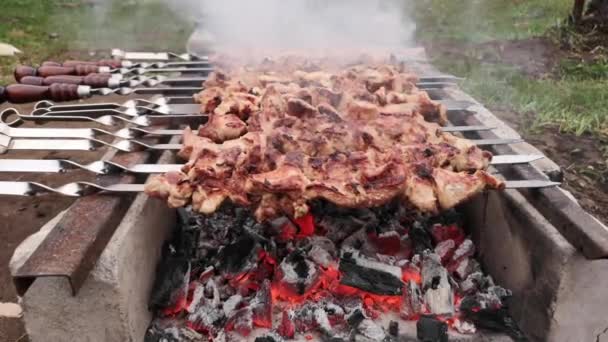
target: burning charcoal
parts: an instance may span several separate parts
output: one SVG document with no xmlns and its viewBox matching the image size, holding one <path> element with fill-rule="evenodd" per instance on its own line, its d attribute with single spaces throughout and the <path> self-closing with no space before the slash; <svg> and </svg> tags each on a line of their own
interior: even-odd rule
<svg viewBox="0 0 608 342">
<path fill-rule="evenodd" d="M 255 341 L 256 342 L 284 342 L 284 339 L 280 336 L 277 334 L 272 332 L 256 338 Z"/>
<path fill-rule="evenodd" d="M 205 285 L 199 282 L 194 282 L 192 286 L 194 288 L 192 292 L 192 299 L 186 310 L 189 313 L 193 313 L 198 307 L 199 306 L 203 304 L 204 300 L 205 290 Z"/>
<path fill-rule="evenodd" d="M 279 334 L 283 337 L 287 339 L 291 339 L 295 336 L 295 332 L 296 328 L 293 322 L 294 313 L 291 309 L 287 311 L 283 311 L 281 322 L 277 330 Z"/>
<path fill-rule="evenodd" d="M 364 313 L 362 308 L 357 308 L 348 314 L 346 317 L 347 322 L 351 328 L 357 328 L 362 321 L 366 319 L 366 317 Z"/>
<path fill-rule="evenodd" d="M 370 234 L 370 239 L 373 243 L 379 253 L 389 255 L 395 255 L 400 252 L 401 246 L 401 236 L 398 232 L 393 230 L 393 231 L 384 232 L 379 234 Z"/>
<path fill-rule="evenodd" d="M 420 289 L 417 283 L 411 280 L 409 280 L 406 285 L 406 291 L 404 291 L 404 295 L 402 303 L 401 316 L 406 319 L 413 319 L 423 312 L 425 307 L 424 306 L 422 291 Z"/>
<path fill-rule="evenodd" d="M 157 268 L 157 277 L 155 280 L 149 302 L 149 309 L 154 310 L 164 310 L 165 314 L 171 315 L 179 312 L 185 307 L 191 268 L 189 261 L 181 258 L 169 258 L 162 259 Z"/>
<path fill-rule="evenodd" d="M 477 271 L 470 274 L 464 281 L 460 283 L 460 289 L 462 293 L 467 294 L 472 294 L 489 287 L 489 286 L 493 286 L 493 282 L 490 276 L 485 277 L 481 271 Z"/>
<path fill-rule="evenodd" d="M 237 294 L 236 294 L 225 300 L 222 306 L 222 308 L 226 317 L 230 317 L 234 311 L 235 310 L 236 310 L 243 301 L 243 297 L 241 295 Z"/>
<path fill-rule="evenodd" d="M 428 249 L 433 249 L 432 243 L 432 239 L 429 233 L 426 231 L 421 223 L 417 221 L 412 226 L 409 232 L 409 236 L 412 241 L 414 247 L 414 251 L 416 254 L 420 254 L 424 251 Z"/>
<path fill-rule="evenodd" d="M 456 263 L 453 273 L 458 279 L 463 280 L 467 278 L 471 273 L 476 272 L 480 272 L 481 268 L 479 264 L 476 260 L 469 258 L 464 258 Z"/>
<path fill-rule="evenodd" d="M 465 239 L 458 247 L 454 252 L 454 253 L 451 260 L 456 261 L 466 257 L 470 257 L 474 255 L 475 251 L 475 247 L 473 242 L 469 239 Z"/>
<path fill-rule="evenodd" d="M 244 307 L 234 312 L 232 316 L 228 319 L 225 325 L 225 330 L 228 332 L 236 332 L 243 336 L 249 336 L 253 328 L 253 313 L 250 307 Z"/>
<path fill-rule="evenodd" d="M 465 237 L 465 233 L 461 228 L 456 225 L 448 225 L 436 224 L 431 227 L 430 231 L 434 241 L 437 244 L 443 241 L 450 239 L 455 241 L 456 245 L 460 245 L 464 241 Z"/>
<path fill-rule="evenodd" d="M 192 313 L 188 314 L 187 319 L 189 326 L 193 329 L 197 331 L 213 334 L 215 334 L 219 331 L 225 317 L 223 312 L 221 309 L 213 307 L 208 303 L 204 303 L 198 306 Z"/>
<path fill-rule="evenodd" d="M 456 318 L 454 320 L 453 326 L 459 333 L 464 334 L 475 334 L 476 332 L 476 328 L 474 324 L 470 322 Z"/>
<path fill-rule="evenodd" d="M 272 302 L 271 287 L 270 280 L 266 279 L 263 283 L 261 287 L 257 292 L 254 298 L 250 304 L 252 308 L 253 314 L 253 325 L 256 327 L 272 328 Z"/>
<path fill-rule="evenodd" d="M 448 342 L 448 337 L 447 332 L 448 328 L 446 323 L 439 320 L 434 317 L 430 316 L 422 316 L 418 321 L 416 325 L 417 329 L 417 337 L 420 341 L 425 342 Z"/>
<path fill-rule="evenodd" d="M 347 250 L 342 255 L 340 262 L 339 269 L 342 273 L 341 284 L 351 286 L 369 292 L 382 295 L 401 295 L 403 286 L 401 270 L 399 267 L 388 265 L 367 259 L 359 255 L 357 251 L 351 250 Z"/>
<path fill-rule="evenodd" d="M 301 250 L 296 250 L 283 259 L 279 267 L 275 278 L 281 288 L 297 295 L 303 295 L 314 285 L 319 275 L 316 265 L 310 260 L 306 258 L 304 252 Z"/>
<path fill-rule="evenodd" d="M 219 308 L 220 304 L 220 296 L 218 288 L 212 278 L 204 285 L 197 283 L 193 293 L 193 300 L 188 309 L 189 313 L 186 318 L 190 327 L 198 331 L 207 332 L 215 334 L 219 331 L 219 328 L 225 317 L 223 310 Z"/>
<path fill-rule="evenodd" d="M 447 271 L 441 264 L 440 257 L 436 254 L 426 251 L 424 252 L 422 264 L 422 280 L 425 302 L 430 312 L 434 314 L 451 314 L 455 311 L 453 306 L 454 298 L 453 292 L 449 283 Z"/>
<path fill-rule="evenodd" d="M 463 318 L 471 321 L 478 327 L 494 331 L 506 333 L 516 341 L 525 341 L 526 339 L 522 332 L 518 328 L 509 314 L 507 308 L 503 306 L 499 308 L 482 308 L 482 304 L 474 296 L 467 296 L 461 301 L 460 310 L 463 315 Z"/>
<path fill-rule="evenodd" d="M 441 242 L 437 244 L 434 250 L 435 253 L 440 256 L 443 265 L 444 264 L 451 259 L 453 255 L 456 248 L 456 244 L 453 239 L 449 239 Z"/>
<path fill-rule="evenodd" d="M 364 232 L 371 227 L 378 226 L 378 220 L 373 212 L 368 209 L 345 209 L 326 204 L 322 206 L 318 205 L 313 207 L 313 216 L 318 218 L 317 222 L 318 229 L 326 232 L 326 237 L 337 243 L 341 243 L 346 238 L 350 236 L 355 232 L 361 230 Z"/>
<path fill-rule="evenodd" d="M 308 252 L 308 257 L 316 263 L 321 266 L 325 268 L 332 266 L 336 263 L 336 258 L 337 252 L 334 243 L 326 237 L 316 236 L 311 238 L 310 243 L 312 246 Z"/>
<path fill-rule="evenodd" d="M 257 266 L 258 252 L 259 245 L 257 243 L 250 235 L 243 235 L 233 243 L 227 245 L 221 249 L 217 256 L 218 264 L 217 268 L 222 271 L 232 275 L 238 275 L 250 270 L 256 266 Z"/>
<path fill-rule="evenodd" d="M 371 319 L 365 319 L 361 321 L 356 330 L 356 334 L 354 340 L 357 342 L 361 341 L 362 342 L 369 342 L 382 341 L 387 337 L 382 327 L 377 324 Z"/>
<path fill-rule="evenodd" d="M 186 326 L 182 322 L 171 319 L 166 320 L 154 320 L 144 335 L 144 342 L 197 342 L 202 340 L 203 336 L 195 331 Z"/>
<path fill-rule="evenodd" d="M 332 333 L 332 327 L 329 320 L 327 313 L 323 308 L 318 308 L 314 310 L 314 317 L 315 321 L 319 328 L 322 333 L 326 335 L 331 335 Z"/>
<path fill-rule="evenodd" d="M 396 321 L 390 321 L 388 330 L 390 335 L 394 337 L 398 337 L 399 335 L 399 323 Z"/>
</svg>

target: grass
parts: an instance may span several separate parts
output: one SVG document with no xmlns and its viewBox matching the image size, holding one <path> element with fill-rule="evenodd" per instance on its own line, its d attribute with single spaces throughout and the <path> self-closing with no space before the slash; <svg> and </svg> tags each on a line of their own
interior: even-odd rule
<svg viewBox="0 0 608 342">
<path fill-rule="evenodd" d="M 548 77 L 531 76 L 516 67 L 505 62 L 484 63 L 479 56 L 484 48 L 480 45 L 487 42 L 544 37 L 557 45 L 566 40 L 569 47 L 584 45 L 585 37 L 569 29 L 565 22 L 572 5 L 572 0 L 533 0 L 525 1 L 477 0 L 424 0 L 416 2 L 414 13 L 418 24 L 418 39 L 424 44 L 460 46 L 462 58 L 445 57 L 440 51 L 431 57 L 442 70 L 467 78 L 462 85 L 467 92 L 489 106 L 516 112 L 533 119 L 532 129 L 548 125 L 557 126 L 563 131 L 581 134 L 590 132 L 604 134 L 608 133 L 608 115 L 605 110 L 608 104 L 608 58 L 603 55 L 604 50 L 598 49 L 592 58 L 581 58 L 575 53 L 567 53 Z"/>
<path fill-rule="evenodd" d="M 455 40 L 468 43 L 481 43 L 494 40 L 517 39 L 522 39 L 544 34 L 548 28 L 555 26 L 567 15 L 572 5 L 572 0 L 447 0 L 416 0 L 414 4 L 414 18 L 418 26 L 418 38 L 425 40 Z"/>
<path fill-rule="evenodd" d="M 45 60 L 75 57 L 98 51 L 108 52 L 113 47 L 133 49 L 175 50 L 182 51 L 191 28 L 167 8 L 161 0 L 122 1 L 118 0 L 93 1 L 89 0 L 61 0 L 57 1 L 35 0 L 0 0 L 0 42 L 12 44 L 25 53 L 17 57 L 0 57 L 0 83 L 12 83 L 12 71 L 14 66 L 20 63 L 29 64 L 37 64 Z"/>
</svg>

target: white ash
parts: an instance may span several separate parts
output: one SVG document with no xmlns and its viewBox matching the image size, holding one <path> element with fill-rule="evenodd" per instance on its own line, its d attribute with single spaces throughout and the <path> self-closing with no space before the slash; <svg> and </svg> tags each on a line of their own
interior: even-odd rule
<svg viewBox="0 0 608 342">
<path fill-rule="evenodd" d="M 454 311 L 454 295 L 448 279 L 447 271 L 441 264 L 440 257 L 436 254 L 426 250 L 423 254 L 422 269 L 422 278 L 425 302 L 430 312 L 434 314 L 452 314 Z"/>
<path fill-rule="evenodd" d="M 460 279 L 466 279 L 469 275 L 475 271 L 479 270 L 479 265 L 474 259 L 468 258 L 463 258 L 458 262 L 457 266 L 454 271 L 454 274 Z"/>
<path fill-rule="evenodd" d="M 458 247 L 455 251 L 452 260 L 456 261 L 457 260 L 466 256 L 472 256 L 475 252 L 475 247 L 473 242 L 469 239 L 465 239 Z"/>
<path fill-rule="evenodd" d="M 379 261 L 385 264 L 391 265 L 395 265 L 396 261 L 396 258 L 393 256 L 382 254 L 378 254 L 377 252 L 376 257 L 378 260 Z"/>
<path fill-rule="evenodd" d="M 223 303 L 223 307 L 222 308 L 226 316 L 229 317 L 239 304 L 243 301 L 243 297 L 241 295 L 237 294 L 230 297 Z"/>
<path fill-rule="evenodd" d="M 342 249 L 343 256 L 346 253 L 351 253 L 352 257 L 356 264 L 365 268 L 379 270 L 392 275 L 399 279 L 402 277 L 402 272 L 400 268 L 396 266 L 389 265 L 369 259 L 361 255 L 360 255 L 359 251 L 349 247 Z"/>
<path fill-rule="evenodd" d="M 332 302 L 329 302 L 325 304 L 325 309 L 333 315 L 338 315 L 340 316 L 345 314 L 344 309 L 340 306 Z"/>
<path fill-rule="evenodd" d="M 221 303 L 220 293 L 218 288 L 214 280 L 210 279 L 205 285 L 206 293 L 210 293 L 212 297 L 211 300 L 212 298 L 210 305 L 214 307 L 218 307 Z"/>
<path fill-rule="evenodd" d="M 308 256 L 317 264 L 326 268 L 331 266 L 336 264 L 335 256 L 334 258 L 327 250 L 322 247 L 318 245 L 314 245 L 308 253 Z"/>
<path fill-rule="evenodd" d="M 476 328 L 474 324 L 473 323 L 456 318 L 454 321 L 453 326 L 459 333 L 464 334 L 475 334 L 476 332 Z"/>
<path fill-rule="evenodd" d="M 204 298 L 205 286 L 199 282 L 196 282 L 191 303 L 189 305 L 186 309 L 187 312 L 190 313 L 194 312 L 199 305 L 200 303 L 201 305 L 204 300 Z"/>
<path fill-rule="evenodd" d="M 384 232 L 379 234 L 378 236 L 382 238 L 387 238 L 393 236 L 400 238 L 401 238 L 401 236 L 397 231 L 393 230 L 392 231 Z"/>
<path fill-rule="evenodd" d="M 327 313 L 323 308 L 316 308 L 314 311 L 314 315 L 315 321 L 319 326 L 321 330 L 325 333 L 329 333 L 333 330 L 332 329 Z"/>
<path fill-rule="evenodd" d="M 411 264 L 418 266 L 420 266 L 422 258 L 420 254 L 417 254 L 413 256 L 411 260 Z"/>
<path fill-rule="evenodd" d="M 434 250 L 436 254 L 438 254 L 443 260 L 445 257 L 449 252 L 450 251 L 456 247 L 456 242 L 455 244 L 454 240 L 448 239 L 450 240 L 445 240 L 437 244 Z"/>
<path fill-rule="evenodd" d="M 282 272 L 283 276 L 281 280 L 284 282 L 291 284 L 296 284 L 302 281 L 306 284 L 310 284 L 317 276 L 317 269 L 312 261 L 305 259 L 304 261 L 308 268 L 308 273 L 306 279 L 302 279 L 297 273 L 293 264 L 285 260 L 280 264 L 280 268 Z"/>
<path fill-rule="evenodd" d="M 357 332 L 362 335 L 363 339 L 358 336 L 355 337 L 355 341 L 381 341 L 385 339 L 386 335 L 382 327 L 377 324 L 371 319 L 365 319 L 357 326 Z"/>
</svg>

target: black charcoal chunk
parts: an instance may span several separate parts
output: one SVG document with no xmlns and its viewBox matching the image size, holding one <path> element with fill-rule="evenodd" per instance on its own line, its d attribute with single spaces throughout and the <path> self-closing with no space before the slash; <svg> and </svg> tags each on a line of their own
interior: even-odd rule
<svg viewBox="0 0 608 342">
<path fill-rule="evenodd" d="M 279 335 L 275 333 L 271 332 L 272 333 L 268 333 L 262 336 L 257 337 L 255 340 L 255 342 L 284 342 L 285 340 Z"/>
<path fill-rule="evenodd" d="M 417 336 L 419 341 L 426 342 L 448 342 L 448 327 L 446 323 L 437 319 L 437 318 L 430 316 L 421 316 L 416 325 L 417 329 Z"/>
<path fill-rule="evenodd" d="M 361 256 L 355 250 L 347 250 L 342 255 L 340 262 L 339 269 L 342 274 L 341 284 L 357 288 L 372 293 L 383 295 L 401 295 L 402 291 L 403 283 L 401 279 L 401 268 L 370 260 Z"/>
<path fill-rule="evenodd" d="M 175 306 L 179 300 L 185 299 L 187 292 L 189 282 L 191 267 L 190 262 L 182 258 L 175 258 L 169 257 L 161 260 L 156 271 L 157 276 L 154 283 L 148 306 L 150 310 L 158 310 Z"/>
<path fill-rule="evenodd" d="M 347 316 L 347 322 L 351 328 L 357 328 L 362 321 L 366 318 L 362 310 L 361 309 L 357 309 L 355 310 Z"/>
<path fill-rule="evenodd" d="M 144 337 L 144 342 L 197 342 L 202 340 L 203 336 L 195 331 L 186 326 L 182 322 L 172 319 L 165 320 L 161 319 L 155 319 L 150 325 Z"/>
<path fill-rule="evenodd" d="M 509 313 L 507 307 L 504 305 L 498 308 L 494 307 L 483 307 L 483 304 L 474 296 L 466 296 L 461 302 L 460 307 L 460 311 L 463 315 L 463 318 L 472 322 L 473 322 L 476 327 L 480 328 L 508 334 L 513 339 L 516 341 L 527 341 L 526 338 L 516 325 Z"/>
<path fill-rule="evenodd" d="M 399 333 L 399 323 L 396 321 L 390 321 L 388 330 L 390 335 L 394 337 L 398 337 Z"/>
<path fill-rule="evenodd" d="M 250 235 L 243 235 L 233 243 L 227 245 L 221 249 L 217 256 L 218 264 L 217 268 L 222 271 L 232 274 L 237 274 L 245 271 L 256 264 L 257 264 L 257 250 L 258 244 Z"/>
</svg>

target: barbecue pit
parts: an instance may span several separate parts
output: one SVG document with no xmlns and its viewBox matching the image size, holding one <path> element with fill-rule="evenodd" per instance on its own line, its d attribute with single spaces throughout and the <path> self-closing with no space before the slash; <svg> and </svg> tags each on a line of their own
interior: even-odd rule
<svg viewBox="0 0 608 342">
<path fill-rule="evenodd" d="M 139 194 L 131 204 L 112 197 L 82 198 L 70 209 L 47 225 L 38 238 L 25 241 L 15 255 L 12 267 L 17 286 L 23 293 L 26 327 L 32 340 L 94 340 L 141 341 L 152 318 L 147 308 L 162 245 L 176 225 L 175 213 L 162 203 Z M 530 338 L 536 340 L 593 340 L 605 327 L 604 314 L 608 300 L 597 296 L 607 284 L 608 267 L 604 259 L 608 254 L 608 232 L 604 226 L 585 212 L 560 189 L 550 188 L 539 190 L 508 190 L 502 193 L 491 192 L 477 198 L 459 209 L 465 216 L 465 225 L 476 246 L 479 261 L 498 284 L 514 292 L 509 311 L 520 329 Z M 472 138 L 486 138 L 521 139 L 518 135 L 476 102 L 469 110 L 475 115 L 465 115 L 457 111 L 451 112 L 451 121 L 458 125 L 483 125 L 500 128 L 492 132 L 466 133 Z M 504 166 L 503 174 L 520 176 L 525 179 L 535 179 L 544 174 L 555 175 L 558 168 L 546 160 L 534 162 L 534 166 Z M 432 90 L 435 100 L 474 101 L 456 88 Z M 85 219 L 78 217 L 105 203 L 109 210 L 98 217 Z M 517 144 L 518 153 L 539 153 L 527 144 Z M 159 161 L 173 163 L 171 152 L 163 152 Z M 83 252 L 71 259 L 66 254 L 74 246 Z M 429 72 L 429 66 L 419 61 L 416 66 Z M 508 146 L 495 148 L 511 153 Z M 49 242 L 56 242 L 52 254 Z M 98 259 L 95 251 L 102 252 Z"/>
</svg>

